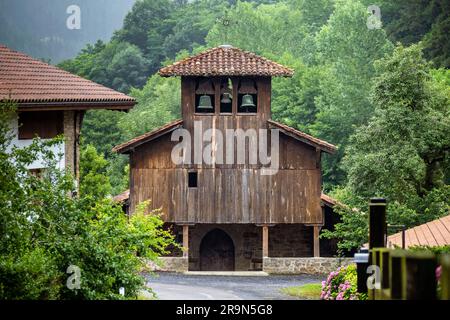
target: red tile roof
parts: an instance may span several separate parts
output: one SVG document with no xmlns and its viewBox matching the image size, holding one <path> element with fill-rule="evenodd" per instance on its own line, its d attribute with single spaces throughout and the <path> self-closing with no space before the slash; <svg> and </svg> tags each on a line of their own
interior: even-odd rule
<svg viewBox="0 0 450 320">
<path fill-rule="evenodd" d="M 277 63 L 250 52 L 244 51 L 238 48 L 234 48 L 230 46 L 221 46 L 206 51 L 197 55 L 185 59 L 163 68 L 159 72 L 160 75 L 165 77 L 174 76 L 280 76 L 291 77 L 294 71 Z"/>
<path fill-rule="evenodd" d="M 268 120 L 269 124 L 279 129 L 284 133 L 288 135 L 305 143 L 318 148 L 324 151 L 332 154 L 336 152 L 337 147 L 323 140 L 314 137 L 305 133 L 283 124 L 277 122 L 272 120 Z"/>
<path fill-rule="evenodd" d="M 116 109 L 130 109 L 135 103 L 134 99 L 126 95 L 106 87 L 85 79 L 43 62 L 32 58 L 25 54 L 12 50 L 5 46 L 0 44 L 0 100 L 10 100 L 18 103 L 20 108 L 30 107 L 31 105 L 38 104 L 56 108 L 62 105 L 69 105 L 74 106 L 79 105 L 81 109 L 86 109 L 93 106 Z"/>
<path fill-rule="evenodd" d="M 405 248 L 413 246 L 437 246 L 450 245 L 450 215 L 438 219 L 406 230 L 405 238 L 406 238 L 405 244 Z M 392 247 L 396 246 L 401 247 L 402 245 L 402 232 L 400 232 L 387 237 L 387 241 L 388 247 Z"/>
<path fill-rule="evenodd" d="M 113 152 L 122 153 L 126 153 L 138 146 L 145 143 L 155 139 L 178 128 L 182 126 L 183 120 L 176 120 L 154 130 L 134 138 L 126 142 L 116 146 L 112 150 Z"/>
</svg>

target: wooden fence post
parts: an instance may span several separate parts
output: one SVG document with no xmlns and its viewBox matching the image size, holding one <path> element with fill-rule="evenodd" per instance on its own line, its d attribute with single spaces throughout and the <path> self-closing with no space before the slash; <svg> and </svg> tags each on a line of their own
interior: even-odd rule
<svg viewBox="0 0 450 320">
<path fill-rule="evenodd" d="M 359 252 L 354 255 L 354 262 L 356 263 L 357 269 L 357 289 L 358 293 L 363 293 L 367 294 L 368 293 L 367 282 L 367 268 L 369 265 L 369 253 L 368 249 L 364 248 L 361 248 Z"/>
<path fill-rule="evenodd" d="M 441 269 L 441 275 L 440 279 L 441 289 L 441 299 L 444 300 L 450 300 L 450 254 L 445 254 L 440 257 Z"/>
<path fill-rule="evenodd" d="M 380 298 L 384 300 L 389 299 L 391 295 L 390 290 L 390 263 L 389 265 L 391 249 L 381 248 L 383 249 L 379 249 L 380 255 L 380 260 L 379 264 L 381 275 L 380 273 L 381 279 L 380 278 L 381 283 Z"/>
<path fill-rule="evenodd" d="M 369 205 L 369 249 L 383 247 L 385 247 L 386 225 L 386 199 L 382 198 L 371 198 Z"/>
<path fill-rule="evenodd" d="M 403 284 L 403 297 L 409 300 L 433 300 L 437 299 L 437 290 L 436 273 L 437 263 L 435 255 L 429 252 L 419 252 L 415 253 L 409 253 L 406 257 L 406 280 Z"/>
<path fill-rule="evenodd" d="M 405 251 L 401 250 L 393 250 L 390 255 L 389 267 L 390 271 L 389 277 L 390 287 L 390 298 L 393 300 L 397 300 L 402 299 L 402 286 L 404 275 L 406 275 L 406 259 Z M 406 283 L 406 276 L 404 280 Z"/>
<path fill-rule="evenodd" d="M 371 266 L 375 266 L 379 267 L 380 261 L 380 254 L 379 249 L 375 248 L 371 250 L 370 249 L 370 254 L 369 265 Z M 379 299 L 379 290 L 378 290 L 374 287 L 370 288 L 369 286 L 368 291 L 368 298 L 371 300 L 375 300 Z M 375 274 L 371 274 L 373 280 L 373 276 L 375 276 L 375 286 L 379 275 Z"/>
</svg>

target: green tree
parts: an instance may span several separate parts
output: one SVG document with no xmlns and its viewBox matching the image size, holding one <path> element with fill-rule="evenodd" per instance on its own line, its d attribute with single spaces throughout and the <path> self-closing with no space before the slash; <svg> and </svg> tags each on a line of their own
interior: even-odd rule
<svg viewBox="0 0 450 320">
<path fill-rule="evenodd" d="M 97 153 L 95 147 L 91 145 L 87 145 L 82 150 L 80 156 L 80 184 L 79 189 L 81 197 L 86 197 L 90 196 L 95 202 L 106 197 L 111 194 L 111 186 L 109 178 L 106 174 L 107 172 L 108 162 L 102 155 Z"/>
<path fill-rule="evenodd" d="M 209 32 L 206 38 L 208 47 L 220 46 L 226 42 L 234 46 L 260 54 L 264 54 L 270 58 L 283 55 L 286 52 L 298 56 L 303 40 L 307 35 L 307 28 L 301 22 L 301 15 L 300 10 L 296 10 L 288 4 L 283 2 L 272 4 L 260 4 L 245 2 L 238 2 L 236 6 L 228 11 L 229 26 L 225 26 L 221 23 L 216 23 Z"/>
<path fill-rule="evenodd" d="M 450 208 L 450 187 L 446 178 L 449 174 L 450 123 L 449 118 L 450 92 L 448 73 L 443 70 L 430 70 L 430 65 L 423 57 L 420 45 L 413 45 L 406 48 L 398 46 L 392 55 L 388 55 L 376 63 L 377 76 L 372 89 L 371 100 L 375 108 L 374 114 L 367 124 L 358 128 L 352 136 L 343 161 L 343 167 L 348 175 L 348 183 L 344 186 L 334 189 L 332 195 L 346 205 L 337 205 L 336 210 L 341 216 L 341 223 L 337 224 L 334 231 L 325 231 L 324 237 L 340 239 L 339 247 L 343 252 L 357 248 L 367 241 L 368 223 L 366 211 L 368 211 L 367 199 L 374 196 L 380 196 L 388 198 L 387 221 L 391 224 L 405 224 L 408 228 L 447 215 Z"/>
<path fill-rule="evenodd" d="M 150 63 L 150 74 L 154 73 L 160 66 L 161 61 L 165 58 L 163 52 L 163 46 L 164 40 L 170 33 L 174 25 L 174 21 L 170 17 L 175 8 L 173 2 L 168 0 L 141 0 L 136 2 L 132 9 L 125 18 L 123 28 L 117 32 L 114 38 L 122 42 L 128 42 L 140 48 Z"/>
<path fill-rule="evenodd" d="M 82 132 L 82 145 L 93 145 L 98 152 L 104 155 L 104 157 L 109 159 L 111 156 L 111 149 L 116 145 L 120 143 L 122 139 L 122 134 L 117 124 L 124 115 L 122 112 L 106 110 L 89 110 L 83 120 Z"/>
<path fill-rule="evenodd" d="M 420 46 L 414 45 L 408 48 L 398 47 L 392 56 L 380 60 L 377 64 L 379 75 L 376 79 L 372 97 L 376 110 L 374 115 L 368 124 L 359 128 L 353 137 L 344 163 L 349 175 L 349 184 L 355 192 L 365 195 L 380 193 L 394 200 L 407 200 L 411 194 L 422 198 L 434 188 L 442 186 L 444 174 L 442 165 L 447 159 L 450 146 L 449 102 L 448 97 L 441 92 L 431 78 L 429 64 L 424 60 Z"/>
<path fill-rule="evenodd" d="M 165 253 L 169 246 L 174 244 L 172 235 L 164 229 L 159 210 L 149 212 L 147 203 L 141 204 L 135 215 L 129 218 L 123 213 L 121 208 L 108 199 L 93 201 L 91 197 L 72 197 L 68 195 L 74 190 L 73 177 L 55 167 L 59 159 L 51 150 L 52 145 L 62 142 L 62 138 L 48 141 L 34 140 L 30 146 L 25 148 L 10 148 L 11 136 L 9 125 L 16 110 L 14 106 L 1 104 L 0 109 L 0 287 L 0 299 L 124 299 L 119 293 L 119 287 L 125 287 L 125 298 L 133 299 L 144 286 L 145 282 L 141 272 L 147 258 L 156 262 L 158 256 Z M 72 290 L 66 286 L 67 275 L 66 270 L 71 264 L 80 268 L 81 274 L 80 288 Z M 38 157 L 47 158 L 47 168 L 42 178 L 30 175 L 26 167 Z M 102 167 L 91 149 L 92 172 Z M 91 179 L 97 184 L 98 179 Z M 85 178 L 89 176 L 83 172 Z"/>
<path fill-rule="evenodd" d="M 76 58 L 60 63 L 59 67 L 93 81 L 122 92 L 128 93 L 132 87 L 142 87 L 146 80 L 149 63 L 137 46 L 124 42 L 114 41 L 104 44 L 100 41 L 93 46 L 89 44 Z"/>
<path fill-rule="evenodd" d="M 163 78 L 158 75 L 153 75 L 148 81 L 143 89 L 133 89 L 131 94 L 138 102 L 137 106 L 119 120 L 119 127 L 122 131 L 122 136 L 126 139 L 130 139 L 136 136 L 152 130 L 173 120 L 180 117 L 180 105 L 181 97 L 180 80 L 177 78 Z"/>
<path fill-rule="evenodd" d="M 128 93 L 132 87 L 140 87 L 145 83 L 148 67 L 148 63 L 141 52 L 139 48 L 126 42 L 112 41 L 105 46 L 103 50 L 96 54 L 93 67 L 88 74 L 89 79 L 122 92 Z"/>
<path fill-rule="evenodd" d="M 401 0 L 397 1 L 381 0 L 376 3 L 381 7 L 382 20 L 388 35 L 393 42 L 400 42 L 405 45 L 408 45 L 422 41 L 424 46 L 424 53 L 426 58 L 434 62 L 436 66 L 449 68 L 450 64 L 449 45 L 448 36 L 450 24 L 450 3 L 445 0 L 433 0 L 429 1 L 421 0 Z M 374 2 L 367 0 L 364 2 L 368 5 Z"/>
<path fill-rule="evenodd" d="M 311 133 L 310 126 L 316 122 L 317 110 L 315 100 L 322 92 L 321 87 L 322 79 L 326 78 L 328 74 L 328 68 L 321 66 L 308 66 L 290 55 L 284 55 L 279 62 L 296 70 L 292 78 L 277 78 L 272 80 L 272 97 L 271 106 L 274 119 L 296 128 L 307 133 Z"/>
<path fill-rule="evenodd" d="M 368 29 L 366 24 L 368 15 L 366 7 L 358 1 L 341 0 L 336 2 L 334 11 L 327 22 L 316 35 L 316 63 L 327 69 L 324 73 L 325 77 L 320 80 L 320 94 L 314 99 L 317 109 L 316 122 L 309 127 L 313 134 L 339 146 L 337 154 L 332 157 L 326 157 L 324 165 L 324 183 L 338 184 L 345 181 L 345 173 L 340 170 L 339 165 L 350 136 L 356 128 L 366 123 L 372 114 L 373 106 L 368 96 L 375 73 L 373 62 L 392 50 L 392 46 L 383 29 Z"/>
</svg>

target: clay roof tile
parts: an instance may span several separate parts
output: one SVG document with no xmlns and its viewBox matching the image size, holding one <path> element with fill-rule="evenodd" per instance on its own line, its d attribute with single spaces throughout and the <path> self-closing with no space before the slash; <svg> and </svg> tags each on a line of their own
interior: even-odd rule
<svg viewBox="0 0 450 320">
<path fill-rule="evenodd" d="M 204 51 L 197 55 L 181 60 L 159 70 L 159 74 L 164 77 L 177 76 L 278 76 L 291 77 L 294 72 L 293 70 L 253 53 L 229 46 L 221 46 Z"/>
</svg>

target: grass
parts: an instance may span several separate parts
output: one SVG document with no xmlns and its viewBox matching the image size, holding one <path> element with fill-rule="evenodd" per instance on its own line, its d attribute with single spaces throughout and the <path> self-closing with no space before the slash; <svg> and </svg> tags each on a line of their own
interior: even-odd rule
<svg viewBox="0 0 450 320">
<path fill-rule="evenodd" d="M 321 291 L 321 287 L 322 289 L 321 283 L 311 283 L 299 286 L 295 286 L 283 288 L 281 290 L 282 293 L 295 297 L 302 299 L 311 299 L 315 300 L 316 299 L 320 299 Z"/>
</svg>

